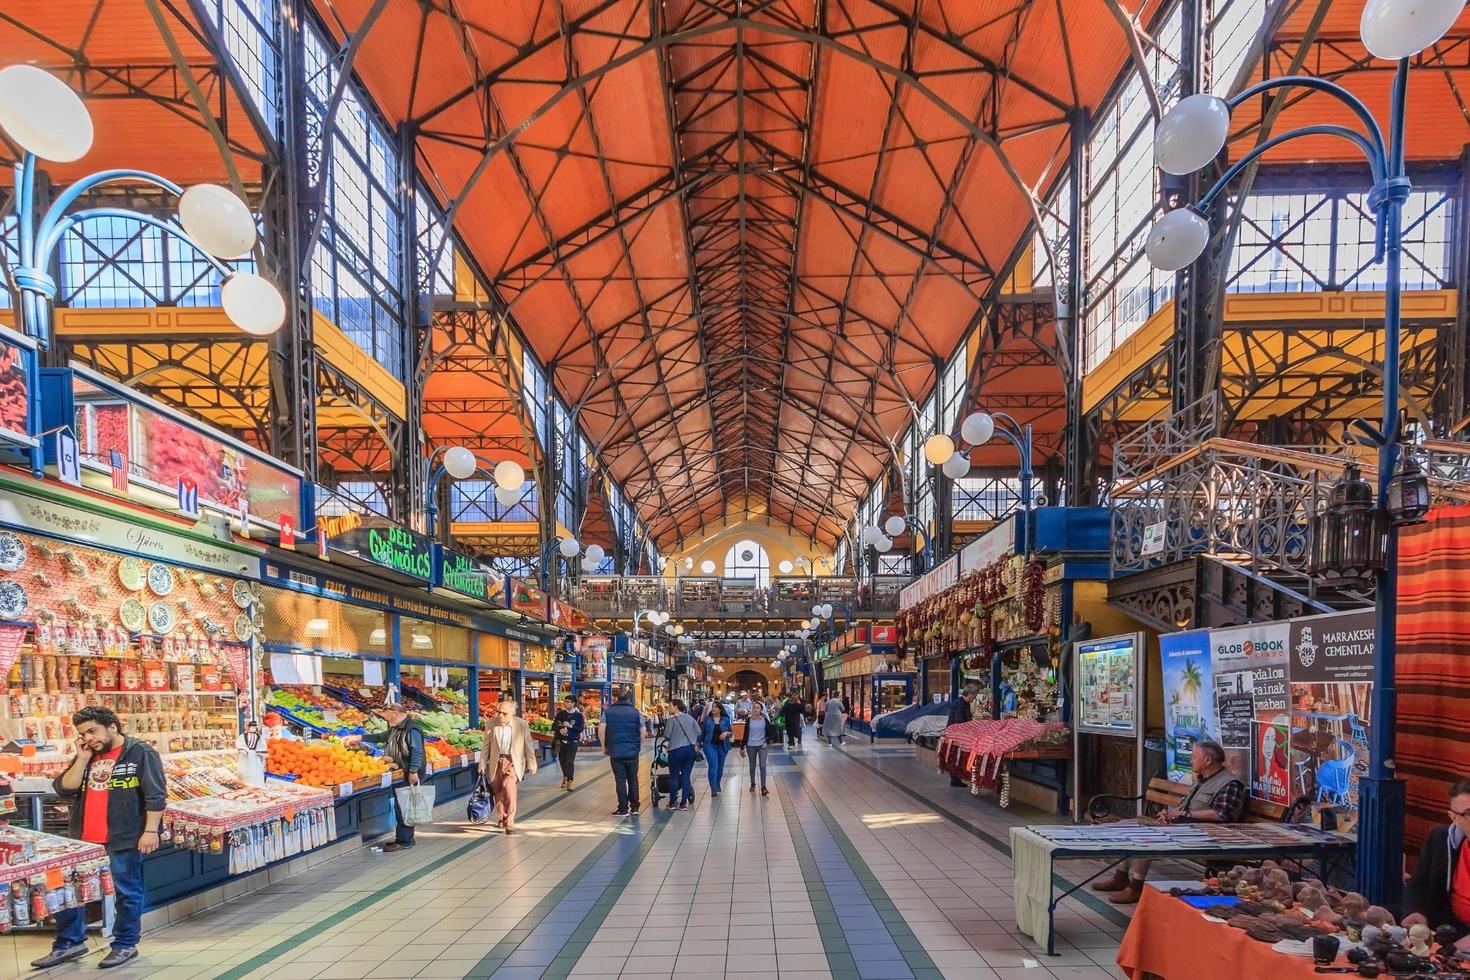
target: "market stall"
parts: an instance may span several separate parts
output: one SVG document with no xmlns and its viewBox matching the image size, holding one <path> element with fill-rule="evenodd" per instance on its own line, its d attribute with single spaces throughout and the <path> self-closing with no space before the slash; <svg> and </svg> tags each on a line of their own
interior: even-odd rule
<svg viewBox="0 0 1470 980">
<path fill-rule="evenodd" d="M 500 700 L 515 699 L 519 681 L 519 671 L 510 668 L 510 641 L 502 636 L 486 633 L 478 633 L 475 637 L 477 680 L 476 688 L 479 705 L 479 719 L 485 719 L 494 715 Z"/>
<path fill-rule="evenodd" d="M 613 683 L 613 638 L 605 634 L 592 634 L 578 638 L 578 655 L 576 681 L 574 685 L 576 703 L 582 712 L 586 723 L 581 740 L 584 745 L 598 745 L 596 729 L 605 707 L 611 702 Z"/>
<path fill-rule="evenodd" d="M 42 925 L 63 909 L 73 909 L 95 902 L 101 902 L 104 922 L 111 923 L 113 890 L 106 849 L 101 846 L 16 826 L 0 825 L 0 897 L 0 933 Z"/>
<path fill-rule="evenodd" d="M 1030 719 L 1010 718 L 1001 720 L 985 719 L 948 726 L 938 740 L 936 754 L 939 770 L 965 782 L 976 796 L 983 790 L 993 791 L 1002 807 L 1010 805 L 1012 767 L 1020 762 L 1069 759 L 1072 754 L 1072 735 L 1069 727 L 1061 723 L 1042 723 Z"/>
</svg>

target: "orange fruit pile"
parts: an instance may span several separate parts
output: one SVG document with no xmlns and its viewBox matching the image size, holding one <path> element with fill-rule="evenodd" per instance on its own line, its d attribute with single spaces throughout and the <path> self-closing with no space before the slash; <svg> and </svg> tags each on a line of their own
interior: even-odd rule
<svg viewBox="0 0 1470 980">
<path fill-rule="evenodd" d="M 361 752 L 352 751 L 339 744 L 319 742 L 306 743 L 287 739 L 273 738 L 268 741 L 266 771 L 283 775 L 296 775 L 301 783 L 321 787 L 331 787 L 369 776 L 380 776 L 389 771 L 388 763 L 382 758 L 375 758 Z"/>
<path fill-rule="evenodd" d="M 458 753 L 452 751 L 445 743 L 436 741 L 425 741 L 425 749 L 428 763 L 437 768 L 457 763 L 458 759 Z"/>
</svg>

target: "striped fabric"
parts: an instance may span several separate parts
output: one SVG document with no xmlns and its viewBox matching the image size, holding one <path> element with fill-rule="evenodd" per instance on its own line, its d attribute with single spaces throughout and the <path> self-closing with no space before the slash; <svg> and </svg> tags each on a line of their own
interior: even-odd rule
<svg viewBox="0 0 1470 980">
<path fill-rule="evenodd" d="M 1470 507 L 1435 509 L 1425 524 L 1404 528 L 1400 538 L 1397 645 L 1398 720 L 1396 746 L 1397 772 L 1407 779 L 1406 852 L 1416 856 L 1429 830 L 1446 822 L 1447 790 L 1454 781 L 1470 776 L 1470 600 Z"/>
</svg>

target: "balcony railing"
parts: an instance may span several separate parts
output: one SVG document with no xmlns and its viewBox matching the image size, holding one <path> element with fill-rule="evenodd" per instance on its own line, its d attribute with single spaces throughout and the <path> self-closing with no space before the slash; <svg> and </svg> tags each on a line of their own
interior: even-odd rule
<svg viewBox="0 0 1470 980">
<path fill-rule="evenodd" d="M 591 615 L 629 617 L 646 608 L 670 611 L 677 618 L 738 618 L 749 617 L 799 619 L 809 617 L 812 604 L 832 603 L 836 618 L 893 616 L 898 610 L 898 592 L 910 579 L 896 576 L 878 577 L 851 587 L 852 579 L 843 579 L 847 588 L 824 587 L 821 578 L 804 580 L 811 587 L 801 599 L 789 597 L 791 580 L 783 580 L 783 586 L 762 588 L 743 582 L 726 582 L 717 579 L 703 580 L 696 595 L 680 594 L 657 578 L 609 577 L 586 577 L 570 591 L 569 601 Z"/>
</svg>

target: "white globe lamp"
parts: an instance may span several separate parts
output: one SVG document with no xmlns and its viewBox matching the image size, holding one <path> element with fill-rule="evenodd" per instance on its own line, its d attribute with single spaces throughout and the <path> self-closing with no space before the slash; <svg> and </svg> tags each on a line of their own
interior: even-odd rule
<svg viewBox="0 0 1470 980">
<path fill-rule="evenodd" d="M 782 560 L 778 565 L 778 569 L 781 574 L 786 575 L 791 574 L 794 568 L 793 564 L 788 560 Z"/>
<path fill-rule="evenodd" d="M 247 205 L 229 189 L 212 184 L 190 186 L 180 197 L 178 211 L 180 223 L 191 239 L 211 255 L 229 260 L 242 258 L 250 254 L 256 243 L 257 229 L 254 216 Z"/>
<path fill-rule="evenodd" d="M 570 559 L 576 556 L 581 549 L 578 540 L 574 537 L 569 537 L 559 542 L 558 549 L 562 557 Z"/>
<path fill-rule="evenodd" d="M 674 628 L 675 635 L 682 636 L 685 632 L 685 628 L 681 625 L 676 625 Z"/>
<path fill-rule="evenodd" d="M 525 484 L 525 472 L 523 467 L 513 460 L 504 460 L 497 464 L 493 471 L 494 480 L 497 486 L 510 491 L 518 490 Z"/>
<path fill-rule="evenodd" d="M 1162 271 L 1172 272 L 1182 270 L 1195 262 L 1205 252 L 1209 239 L 1209 224 L 1203 216 L 1191 208 L 1185 207 L 1169 211 L 1159 218 L 1150 229 L 1145 245 L 1145 251 L 1151 264 Z"/>
<path fill-rule="evenodd" d="M 1228 134 L 1230 119 L 1229 105 L 1222 99 L 1206 92 L 1185 97 L 1169 109 L 1161 121 L 1155 136 L 1154 149 L 1155 162 L 1164 172 L 1176 175 L 1191 174 L 1212 162 L 1224 148 Z"/>
<path fill-rule="evenodd" d="M 883 529 L 887 536 L 892 537 L 900 536 L 905 530 L 907 525 L 904 517 L 900 515 L 892 515 L 884 522 Z"/>
<path fill-rule="evenodd" d="M 284 324 L 286 317 L 286 304 L 278 289 L 266 279 L 249 272 L 235 271 L 224 280 L 221 287 L 221 304 L 227 317 L 244 332 L 257 336 L 268 336 L 275 333 Z"/>
<path fill-rule="evenodd" d="M 923 447 L 924 456 L 929 463 L 937 466 L 941 465 L 953 455 L 956 447 L 952 438 L 946 434 L 937 433 L 927 438 Z"/>
<path fill-rule="evenodd" d="M 834 610 L 832 604 L 823 604 L 821 614 L 824 619 L 829 619 L 832 617 Z"/>
<path fill-rule="evenodd" d="M 961 424 L 961 437 L 972 446 L 985 444 L 994 436 L 995 424 L 993 416 L 985 412 L 975 412 L 965 418 Z"/>
<path fill-rule="evenodd" d="M 1360 32 L 1365 46 L 1377 59 L 1396 60 L 1411 56 L 1438 42 L 1454 24 L 1465 5 L 1464 0 L 1368 0 L 1361 15 Z"/>
<path fill-rule="evenodd" d="M 34 65 L 18 64 L 0 70 L 0 126 L 20 148 L 48 161 L 63 163 L 75 161 L 86 155 L 92 146 L 94 132 L 91 117 L 81 98 L 59 78 Z"/>
<path fill-rule="evenodd" d="M 596 544 L 590 544 L 586 549 L 586 558 L 594 563 L 602 561 L 606 554 L 603 546 Z"/>
<path fill-rule="evenodd" d="M 970 461 L 964 453 L 956 453 L 940 467 L 942 472 L 950 480 L 957 480 L 967 476 L 970 470 Z"/>
<path fill-rule="evenodd" d="M 884 535 L 872 546 L 880 553 L 885 553 L 892 549 L 893 545 L 893 540 Z"/>
<path fill-rule="evenodd" d="M 476 458 L 471 450 L 463 446 L 454 446 L 446 450 L 443 463 L 445 470 L 449 476 L 456 480 L 465 480 L 471 477 L 478 467 Z"/>
<path fill-rule="evenodd" d="M 513 506 L 519 502 L 522 495 L 519 490 L 509 490 L 505 488 L 497 486 L 493 492 L 495 498 L 502 508 L 508 508 Z"/>
<path fill-rule="evenodd" d="M 716 563 L 712 560 L 707 559 L 701 562 L 701 570 L 704 575 L 712 575 L 716 569 Z"/>
<path fill-rule="evenodd" d="M 822 607 L 820 604 L 816 604 L 811 607 L 812 616 L 819 618 L 822 616 Z"/>
</svg>

